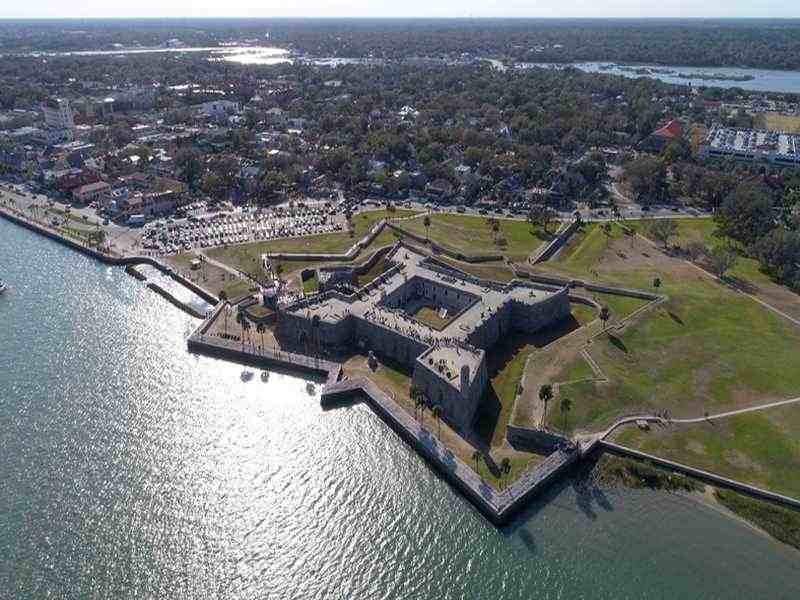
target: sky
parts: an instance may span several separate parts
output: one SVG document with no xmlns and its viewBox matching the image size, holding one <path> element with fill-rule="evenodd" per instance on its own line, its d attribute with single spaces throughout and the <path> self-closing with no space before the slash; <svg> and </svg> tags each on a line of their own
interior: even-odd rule
<svg viewBox="0 0 800 600">
<path fill-rule="evenodd" d="M 20 2 L 4 0 L 0 9 L 0 18 L 123 17 L 562 17 L 747 17 L 800 18 L 800 0 L 490 0 L 407 0 L 390 2 L 371 0 L 227 0 L 125 0 L 27 0 Z"/>
</svg>

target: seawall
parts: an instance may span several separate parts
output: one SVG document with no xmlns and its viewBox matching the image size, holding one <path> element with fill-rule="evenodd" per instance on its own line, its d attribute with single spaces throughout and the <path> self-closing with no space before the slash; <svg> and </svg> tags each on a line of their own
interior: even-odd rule
<svg viewBox="0 0 800 600">
<path fill-rule="evenodd" d="M 649 462 L 657 466 L 695 478 L 716 486 L 728 489 L 748 495 L 752 497 L 800 510 L 800 500 L 760 488 L 696 468 L 662 458 L 634 449 L 603 440 L 596 443 L 597 449 L 615 454 L 620 456 Z"/>
<path fill-rule="evenodd" d="M 17 214 L 5 207 L 0 206 L 0 216 L 14 223 L 77 251 L 103 263 L 115 266 L 129 266 L 144 264 L 152 266 L 186 287 L 210 304 L 217 304 L 218 300 L 216 296 L 177 273 L 169 266 L 154 258 L 145 256 L 132 256 L 124 257 L 107 254 L 86 246 L 38 223 L 31 221 L 25 217 Z"/>
</svg>

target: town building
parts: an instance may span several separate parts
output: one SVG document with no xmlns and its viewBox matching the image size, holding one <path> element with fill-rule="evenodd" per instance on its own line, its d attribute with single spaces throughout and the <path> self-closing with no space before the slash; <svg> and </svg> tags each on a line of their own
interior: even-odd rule
<svg viewBox="0 0 800 600">
<path fill-rule="evenodd" d="M 683 133 L 683 127 L 679 120 L 671 120 L 668 124 L 652 133 L 639 144 L 639 149 L 660 154 L 671 142 L 682 139 Z"/>
<path fill-rule="evenodd" d="M 699 151 L 699 156 L 704 159 L 715 158 L 731 158 L 737 160 L 751 162 L 765 162 L 781 166 L 800 166 L 800 135 L 759 130 L 715 127 L 709 133 L 701 145 Z"/>
<path fill-rule="evenodd" d="M 109 184 L 99 180 L 98 182 L 87 184 L 74 189 L 72 192 L 72 196 L 76 202 L 84 205 L 95 201 L 99 201 L 110 193 L 111 188 Z"/>
<path fill-rule="evenodd" d="M 46 126 L 55 129 L 73 129 L 75 126 L 73 113 L 68 100 L 60 98 L 49 98 L 43 102 L 41 106 L 43 113 Z"/>
</svg>

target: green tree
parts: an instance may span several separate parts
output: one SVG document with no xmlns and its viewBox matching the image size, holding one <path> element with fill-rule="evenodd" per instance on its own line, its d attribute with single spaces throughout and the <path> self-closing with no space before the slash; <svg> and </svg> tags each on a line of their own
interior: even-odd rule
<svg viewBox="0 0 800 600">
<path fill-rule="evenodd" d="M 727 244 L 723 244 L 715 247 L 709 253 L 710 264 L 712 270 L 719 278 L 723 278 L 727 272 L 734 268 L 738 260 L 738 255 L 736 251 Z"/>
<path fill-rule="evenodd" d="M 441 436 L 441 415 L 442 411 L 441 406 L 437 404 L 432 408 L 432 414 L 438 426 L 438 435 Z"/>
<path fill-rule="evenodd" d="M 611 316 L 610 309 L 605 306 L 601 308 L 599 316 L 603 324 L 603 330 L 605 331 L 607 326 L 607 322 L 608 322 Z"/>
<path fill-rule="evenodd" d="M 678 227 L 674 220 L 666 219 L 653 219 L 648 225 L 648 231 L 652 237 L 663 244 L 665 249 L 668 248 L 669 240 L 677 234 Z"/>
<path fill-rule="evenodd" d="M 227 305 L 228 297 L 226 290 L 221 290 L 218 295 L 219 302 L 223 303 L 225 306 L 221 309 L 224 313 L 224 333 L 227 334 L 227 325 L 229 313 Z"/>
<path fill-rule="evenodd" d="M 263 349 L 264 345 L 264 335 L 266 328 L 264 324 L 265 323 L 259 322 L 256 326 L 256 332 L 260 334 L 262 343 L 261 346 Z"/>
<path fill-rule="evenodd" d="M 563 421 L 563 428 L 566 433 L 567 430 L 567 420 L 568 414 L 572 408 L 572 401 L 567 397 L 563 397 L 560 403 L 560 407 L 562 415 Z"/>
<path fill-rule="evenodd" d="M 472 458 L 475 463 L 475 469 L 476 473 L 480 475 L 479 468 L 479 463 L 482 457 L 481 453 L 477 450 L 475 450 L 472 455 Z"/>
<path fill-rule="evenodd" d="M 754 185 L 742 185 L 726 198 L 715 215 L 715 219 L 720 233 L 748 246 L 754 243 L 772 230 L 776 225 L 773 213 L 772 201 L 768 195 L 758 187 Z"/>
<path fill-rule="evenodd" d="M 794 284 L 800 272 L 800 232 L 787 230 L 783 228 L 776 228 L 757 242 L 753 247 L 754 254 L 758 259 L 765 270 L 782 282 L 790 284 Z"/>
<path fill-rule="evenodd" d="M 508 486 L 507 485 L 507 478 L 511 471 L 511 462 L 508 457 L 504 457 L 501 462 L 500 466 L 500 470 L 504 480 L 505 480 L 504 487 Z"/>
<path fill-rule="evenodd" d="M 544 426 L 546 421 L 547 409 L 548 404 L 552 399 L 554 394 L 553 390 L 553 386 L 550 384 L 545 384 L 540 387 L 539 392 L 539 398 L 543 405 L 543 412 L 541 425 Z"/>
<path fill-rule="evenodd" d="M 661 200 L 665 196 L 667 189 L 666 168 L 663 161 L 649 156 L 642 156 L 628 162 L 624 167 L 624 174 L 637 202 L 647 204 Z"/>
</svg>

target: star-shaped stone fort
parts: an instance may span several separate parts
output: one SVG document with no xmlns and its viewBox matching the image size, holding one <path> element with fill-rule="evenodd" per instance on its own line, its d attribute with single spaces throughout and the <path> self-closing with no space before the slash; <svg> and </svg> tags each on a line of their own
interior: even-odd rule
<svg viewBox="0 0 800 600">
<path fill-rule="evenodd" d="M 281 308 L 277 328 L 278 335 L 308 348 L 346 349 L 356 347 L 363 352 L 371 352 L 399 363 L 413 372 L 413 383 L 433 405 L 440 405 L 444 419 L 457 430 L 465 433 L 474 421 L 480 400 L 488 383 L 486 355 L 496 343 L 513 331 L 534 333 L 568 317 L 570 313 L 568 287 L 558 288 L 517 281 L 504 285 L 481 280 L 452 269 L 399 243 L 387 257 L 388 269 L 364 287 L 354 290 L 340 284 L 343 279 L 329 270 L 322 279 L 326 291 Z"/>
</svg>

